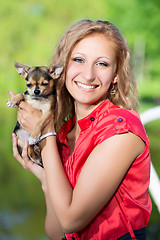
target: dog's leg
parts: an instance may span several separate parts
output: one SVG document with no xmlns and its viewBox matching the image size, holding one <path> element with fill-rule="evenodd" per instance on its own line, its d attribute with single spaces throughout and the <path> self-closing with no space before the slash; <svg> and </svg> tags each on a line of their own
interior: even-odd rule
<svg viewBox="0 0 160 240">
<path fill-rule="evenodd" d="M 37 124 L 34 131 L 29 139 L 29 144 L 31 145 L 35 144 L 36 141 L 39 135 L 43 129 L 49 122 L 51 118 L 52 114 L 51 110 L 46 112 L 43 112 L 42 118 L 41 116 L 41 118 Z"/>
<path fill-rule="evenodd" d="M 34 151 L 39 158 L 41 157 L 41 152 L 40 147 L 37 143 L 35 146 L 34 144 Z"/>
<path fill-rule="evenodd" d="M 36 159 L 38 156 L 40 159 L 41 155 L 40 152 L 40 148 L 35 149 L 35 147 L 30 145 L 28 147 L 28 156 L 32 159 Z"/>
<path fill-rule="evenodd" d="M 24 95 L 22 94 L 18 94 L 14 96 L 7 101 L 7 106 L 11 108 L 15 108 L 18 107 L 18 106 L 21 100 L 22 101 L 24 99 Z"/>
<path fill-rule="evenodd" d="M 35 149 L 35 146 L 28 146 L 28 155 L 31 160 L 36 163 L 43 167 L 43 165 L 40 152 L 40 148 Z"/>
</svg>

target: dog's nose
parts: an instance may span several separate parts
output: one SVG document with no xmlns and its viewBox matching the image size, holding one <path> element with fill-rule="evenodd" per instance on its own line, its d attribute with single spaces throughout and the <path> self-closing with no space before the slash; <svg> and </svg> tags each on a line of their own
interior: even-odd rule
<svg viewBox="0 0 160 240">
<path fill-rule="evenodd" d="M 36 89 L 38 90 L 34 90 L 34 94 L 37 95 L 41 94 L 40 93 L 40 90 Z"/>
</svg>

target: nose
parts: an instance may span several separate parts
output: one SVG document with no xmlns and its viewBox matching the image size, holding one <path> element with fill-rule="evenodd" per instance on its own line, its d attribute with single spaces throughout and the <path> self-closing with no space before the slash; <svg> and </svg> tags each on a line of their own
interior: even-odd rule
<svg viewBox="0 0 160 240">
<path fill-rule="evenodd" d="M 34 90 L 34 94 L 37 95 L 41 94 L 40 93 L 40 91 L 41 90 L 38 89 Z"/>
<path fill-rule="evenodd" d="M 91 65 L 91 67 L 88 63 L 83 70 L 83 78 L 88 81 L 93 81 L 95 78 L 95 71 L 94 66 Z"/>
</svg>

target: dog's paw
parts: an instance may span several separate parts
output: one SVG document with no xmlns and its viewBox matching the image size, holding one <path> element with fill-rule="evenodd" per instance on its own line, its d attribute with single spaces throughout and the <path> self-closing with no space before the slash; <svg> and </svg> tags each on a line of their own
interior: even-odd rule
<svg viewBox="0 0 160 240">
<path fill-rule="evenodd" d="M 10 98 L 12 99 L 7 100 L 7 107 L 14 108 L 18 107 L 17 106 L 17 102 L 13 99 L 15 98 Z"/>
<path fill-rule="evenodd" d="M 30 137 L 29 140 L 29 145 L 33 145 L 36 144 L 36 140 L 38 139 Z"/>
</svg>

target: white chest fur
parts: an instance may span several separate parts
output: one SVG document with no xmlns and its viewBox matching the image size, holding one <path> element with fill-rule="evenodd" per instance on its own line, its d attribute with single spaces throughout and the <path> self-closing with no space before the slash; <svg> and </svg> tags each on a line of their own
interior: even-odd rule
<svg viewBox="0 0 160 240">
<path fill-rule="evenodd" d="M 49 99 L 47 99 L 42 97 L 35 99 L 33 98 L 29 95 L 25 95 L 25 102 L 26 102 L 33 107 L 38 110 L 41 110 L 43 112 L 49 111 L 51 108 L 52 104 L 52 100 L 49 96 Z"/>
</svg>

